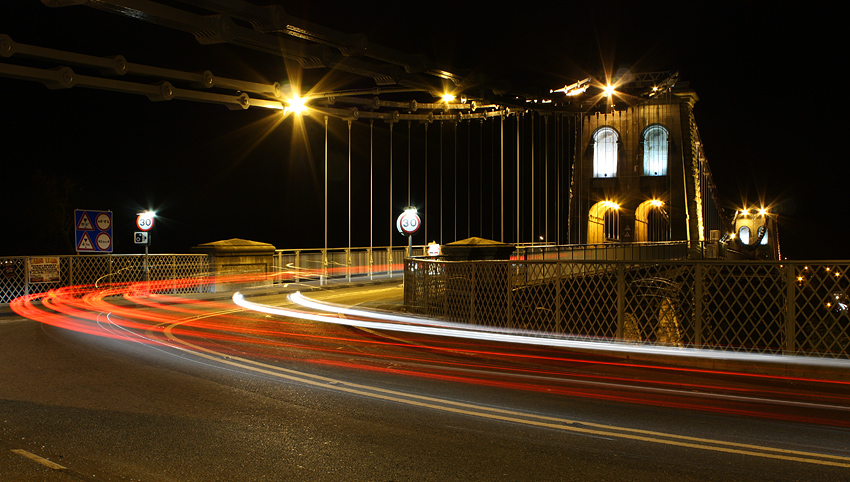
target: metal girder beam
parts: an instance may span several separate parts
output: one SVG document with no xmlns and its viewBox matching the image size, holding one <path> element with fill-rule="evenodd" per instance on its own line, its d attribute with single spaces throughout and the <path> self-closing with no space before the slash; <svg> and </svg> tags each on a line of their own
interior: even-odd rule
<svg viewBox="0 0 850 482">
<path fill-rule="evenodd" d="M 432 113 L 425 114 L 403 113 L 396 111 L 385 112 L 365 111 L 361 111 L 355 107 L 347 109 L 344 109 L 321 105 L 322 106 L 311 105 L 310 110 L 317 113 L 349 120 L 369 119 L 378 120 L 382 120 L 388 123 L 395 123 L 406 120 L 430 123 L 436 121 L 441 121 L 460 122 L 465 120 L 480 119 L 485 119 L 495 117 L 502 117 L 519 114 L 508 108 L 502 108 L 498 110 L 469 113 L 438 114 Z"/>
<path fill-rule="evenodd" d="M 41 0 L 48 7 L 84 6 L 141 20 L 158 25 L 190 33 L 202 44 L 232 43 L 298 61 L 305 68 L 325 67 L 320 49 L 279 39 L 236 25 L 229 17 L 221 15 L 203 16 L 147 0 Z"/>
<path fill-rule="evenodd" d="M 390 64 L 376 64 L 334 53 L 328 46 L 288 40 L 276 35 L 237 25 L 230 16 L 222 14 L 204 16 L 167 6 L 148 0 L 41 0 L 46 5 L 52 7 L 62 7 L 72 5 L 80 5 L 143 20 L 152 23 L 190 33 L 202 44 L 229 43 L 297 61 L 304 68 L 324 68 L 335 69 L 364 77 L 372 78 L 378 85 L 392 85 L 397 84 L 413 86 L 428 91 L 439 91 L 439 86 L 422 78 L 407 74 L 398 66 Z"/>
<path fill-rule="evenodd" d="M 115 79 L 108 79 L 78 74 L 69 67 L 62 67 L 55 69 L 47 69 L 5 64 L 0 64 L 0 76 L 25 80 L 32 80 L 40 82 L 51 89 L 62 89 L 76 87 L 82 87 L 133 94 L 143 95 L 152 101 L 165 101 L 175 99 L 186 100 L 224 105 L 232 109 L 246 109 L 252 105 L 268 107 L 282 108 L 282 104 L 278 102 L 249 98 L 247 94 L 231 95 L 177 88 L 167 81 L 159 82 L 155 84 L 144 84 Z"/>
<path fill-rule="evenodd" d="M 153 101 L 185 100 L 223 105 L 232 109 L 246 109 L 253 107 L 280 109 L 285 107 L 280 84 L 266 84 L 216 77 L 208 70 L 198 73 L 149 66 L 129 62 L 121 55 L 106 58 L 17 43 L 7 35 L 0 33 L 0 60 L 28 58 L 60 64 L 52 68 L 43 68 L 0 62 L 0 77 L 39 82 L 51 89 L 65 89 L 80 87 L 142 95 Z M 354 96 L 382 92 L 378 88 L 371 90 L 318 94 L 310 108 L 320 113 L 353 120 L 359 118 L 378 119 L 390 122 L 409 120 L 432 122 L 436 120 L 455 121 L 511 115 L 512 111 L 504 106 L 455 103 L 419 103 L 414 100 L 406 102 L 384 101 L 376 97 L 364 98 Z M 372 110 L 361 112 L 355 107 L 346 109 L 331 107 L 338 99 L 343 102 L 363 106 Z M 81 74 L 65 64 L 69 64 L 101 73 L 104 77 Z M 154 77 L 157 82 L 145 84 L 127 78 Z M 418 92 L 410 89 L 388 89 L 386 93 Z M 189 88 L 175 86 L 172 82 L 185 83 Z M 212 89 L 228 90 L 233 93 L 212 92 Z M 386 109 L 402 109 L 410 112 L 402 113 Z M 416 113 L 427 110 L 444 112 Z M 250 97 L 249 93 L 263 97 Z"/>
<path fill-rule="evenodd" d="M 267 33 L 281 33 L 338 49 L 343 56 L 361 56 L 400 66 L 408 73 L 422 73 L 450 80 L 458 86 L 463 82 L 463 77 L 437 67 L 435 63 L 422 54 L 412 54 L 403 52 L 369 41 L 364 33 L 347 34 L 289 15 L 281 5 L 273 5 L 261 7 L 239 0 L 182 0 L 183 2 L 231 16 L 249 22 L 256 30 Z"/>
<path fill-rule="evenodd" d="M 214 76 L 209 70 L 200 73 L 181 71 L 128 62 L 122 55 L 107 58 L 88 55 L 17 43 L 7 35 L 0 33 L 0 57 L 6 58 L 17 57 L 24 57 L 61 63 L 94 68 L 107 75 L 135 75 L 156 78 L 162 80 L 185 82 L 194 87 L 209 89 L 213 87 L 251 93 L 277 99 L 282 99 L 281 85 L 277 83 L 271 84 L 266 84 Z"/>
</svg>

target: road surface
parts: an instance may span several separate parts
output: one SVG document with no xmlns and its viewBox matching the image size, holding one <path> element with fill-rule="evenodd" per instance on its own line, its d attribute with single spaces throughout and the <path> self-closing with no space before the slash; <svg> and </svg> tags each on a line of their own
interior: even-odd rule
<svg viewBox="0 0 850 482">
<path fill-rule="evenodd" d="M 15 316 L 0 316 L 0 480 L 36 481 L 95 480 L 181 481 L 344 480 L 562 480 L 705 481 L 753 480 L 850 481 L 850 384 L 766 377 L 655 366 L 554 348 L 376 330 L 248 311 L 227 300 L 125 293 L 122 299 L 85 291 L 35 302 L 28 315 L 41 321 Z M 308 292 L 307 298 L 370 308 L 398 308 L 402 290 L 395 283 Z M 307 311 L 277 293 L 247 297 L 258 304 Z"/>
</svg>

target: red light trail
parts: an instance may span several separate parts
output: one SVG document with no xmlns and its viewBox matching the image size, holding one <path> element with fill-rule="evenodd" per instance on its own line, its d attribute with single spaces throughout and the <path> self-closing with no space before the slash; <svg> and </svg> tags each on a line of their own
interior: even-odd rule
<svg viewBox="0 0 850 482">
<path fill-rule="evenodd" d="M 576 340 L 534 337 L 490 331 L 432 320 L 351 309 L 308 299 L 299 294 L 291 297 L 310 309 L 258 305 L 236 295 L 233 301 L 205 300 L 189 295 L 161 294 L 208 284 L 210 280 L 195 278 L 174 281 L 67 287 L 19 298 L 10 304 L 15 313 L 48 325 L 106 338 L 170 347 L 194 354 L 193 347 L 229 356 L 283 363 L 296 360 L 321 367 L 432 380 L 439 383 L 464 384 L 566 397 L 627 403 L 850 427 L 850 382 L 818 380 L 809 377 L 782 377 L 624 362 L 609 357 L 587 356 L 574 351 Z M 254 277 L 219 278 L 217 282 L 256 282 Z M 747 355 L 734 354 L 743 364 Z M 260 310 L 267 314 L 252 313 L 245 308 Z M 389 333 L 402 332 L 405 340 Z M 621 345 L 627 349 L 638 349 L 633 345 Z"/>
</svg>

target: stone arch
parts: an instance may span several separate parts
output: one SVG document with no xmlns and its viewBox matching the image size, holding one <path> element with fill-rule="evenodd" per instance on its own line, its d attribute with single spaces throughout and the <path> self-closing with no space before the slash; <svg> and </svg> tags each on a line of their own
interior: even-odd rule
<svg viewBox="0 0 850 482">
<path fill-rule="evenodd" d="M 619 205 L 608 200 L 595 203 L 590 209 L 588 215 L 588 219 L 587 244 L 599 244 L 619 239 Z"/>
<path fill-rule="evenodd" d="M 648 200 L 641 203 L 637 208 L 635 212 L 635 242 L 667 241 L 669 237 L 669 217 L 662 201 L 658 200 Z"/>
</svg>

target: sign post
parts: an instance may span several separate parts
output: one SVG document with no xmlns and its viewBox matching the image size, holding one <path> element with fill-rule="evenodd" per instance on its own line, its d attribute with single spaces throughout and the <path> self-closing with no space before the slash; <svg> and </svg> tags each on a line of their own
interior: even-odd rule
<svg viewBox="0 0 850 482">
<path fill-rule="evenodd" d="M 396 226 L 398 230 L 402 235 L 406 235 L 408 238 L 408 257 L 412 257 L 412 235 L 417 232 L 421 225 L 421 221 L 417 213 L 417 209 L 409 205 L 397 219 Z"/>
<path fill-rule="evenodd" d="M 145 248 L 144 265 L 145 282 L 150 282 L 148 256 L 149 258 L 150 233 L 148 233 L 152 228 L 154 223 L 155 213 L 151 211 L 137 214 L 136 222 L 136 226 L 140 231 L 134 233 L 134 240 L 136 244 L 143 244 Z"/>
</svg>

